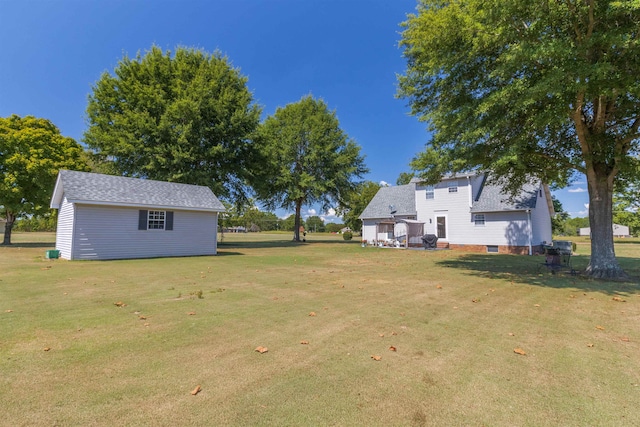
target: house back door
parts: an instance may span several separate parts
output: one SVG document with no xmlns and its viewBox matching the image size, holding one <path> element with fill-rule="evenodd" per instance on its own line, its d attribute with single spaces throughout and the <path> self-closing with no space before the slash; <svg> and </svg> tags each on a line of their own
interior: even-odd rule
<svg viewBox="0 0 640 427">
<path fill-rule="evenodd" d="M 446 217 L 444 216 L 437 216 L 436 219 L 436 229 L 437 237 L 440 239 L 445 239 L 447 238 L 446 233 Z"/>
</svg>

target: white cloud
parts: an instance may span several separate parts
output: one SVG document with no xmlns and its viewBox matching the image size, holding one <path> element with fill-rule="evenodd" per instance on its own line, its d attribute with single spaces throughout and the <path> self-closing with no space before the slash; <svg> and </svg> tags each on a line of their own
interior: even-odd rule
<svg viewBox="0 0 640 427">
<path fill-rule="evenodd" d="M 587 189 L 579 187 L 577 188 L 572 188 L 568 189 L 568 192 L 571 193 L 582 193 L 587 192 Z"/>
<path fill-rule="evenodd" d="M 325 223 L 325 224 L 330 223 L 337 223 L 342 222 L 342 219 L 336 215 L 336 213 L 335 209 L 331 208 L 329 208 L 324 214 L 320 216 L 321 218 Z"/>
<path fill-rule="evenodd" d="M 317 211 L 314 209 L 312 208 L 307 210 L 307 216 L 315 216 L 317 215 Z"/>
<path fill-rule="evenodd" d="M 391 185 L 387 182 L 383 180 L 382 179 L 379 183 L 379 185 L 386 187 L 390 186 Z"/>
</svg>

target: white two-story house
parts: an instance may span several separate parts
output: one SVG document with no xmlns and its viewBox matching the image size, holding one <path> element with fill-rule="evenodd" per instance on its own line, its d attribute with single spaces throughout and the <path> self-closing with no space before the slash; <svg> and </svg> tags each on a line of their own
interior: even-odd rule
<svg viewBox="0 0 640 427">
<path fill-rule="evenodd" d="M 438 236 L 438 246 L 471 251 L 528 254 L 533 254 L 541 251 L 541 244 L 552 241 L 551 221 L 553 206 L 548 186 L 526 184 L 515 197 L 511 197 L 499 186 L 488 181 L 486 175 L 472 173 L 447 177 L 435 186 L 427 185 L 414 178 L 409 184 L 392 187 L 382 187 L 362 213 L 362 239 L 371 244 L 389 244 L 406 247 L 422 245 L 421 236 L 427 234 Z"/>
</svg>

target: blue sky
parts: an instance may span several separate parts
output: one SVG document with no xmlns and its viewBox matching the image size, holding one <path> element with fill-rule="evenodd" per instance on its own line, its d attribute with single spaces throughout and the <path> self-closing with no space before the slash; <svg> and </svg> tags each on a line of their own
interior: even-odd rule
<svg viewBox="0 0 640 427">
<path fill-rule="evenodd" d="M 248 85 L 266 115 L 308 94 L 323 99 L 336 114 L 344 131 L 360 145 L 370 172 L 364 179 L 394 184 L 401 172 L 409 171 L 408 162 L 423 148 L 429 137 L 425 125 L 409 115 L 405 100 L 396 99 L 396 74 L 404 72 L 405 63 L 398 45 L 401 22 L 415 10 L 416 0 L 124 0 L 0 0 L 0 39 L 3 49 L 0 59 L 0 118 L 15 114 L 47 118 L 59 127 L 62 133 L 80 142 L 86 126 L 85 111 L 91 87 L 104 71 L 111 72 L 125 54 L 132 57 L 156 44 L 164 50 L 173 50 L 177 46 L 197 47 L 209 52 L 220 51 L 249 79 Z M 571 216 L 586 216 L 587 191 L 584 179 L 569 188 L 554 192 Z M 324 215 L 327 220 L 337 220 L 316 207 L 307 207 L 306 214 Z"/>
</svg>

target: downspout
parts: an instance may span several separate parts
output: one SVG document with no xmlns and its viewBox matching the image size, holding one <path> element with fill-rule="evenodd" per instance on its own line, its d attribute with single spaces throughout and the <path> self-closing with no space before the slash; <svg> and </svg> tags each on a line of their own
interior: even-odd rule
<svg viewBox="0 0 640 427">
<path fill-rule="evenodd" d="M 533 255 L 532 248 L 532 233 L 531 214 L 531 210 L 527 208 L 526 213 L 527 211 L 528 231 L 528 238 L 529 256 Z"/>
<path fill-rule="evenodd" d="M 469 187 L 469 193 L 468 191 L 469 197 L 468 195 L 469 203 L 469 208 L 472 208 L 472 188 L 470 178 L 467 174 L 467 179 Z"/>
</svg>

